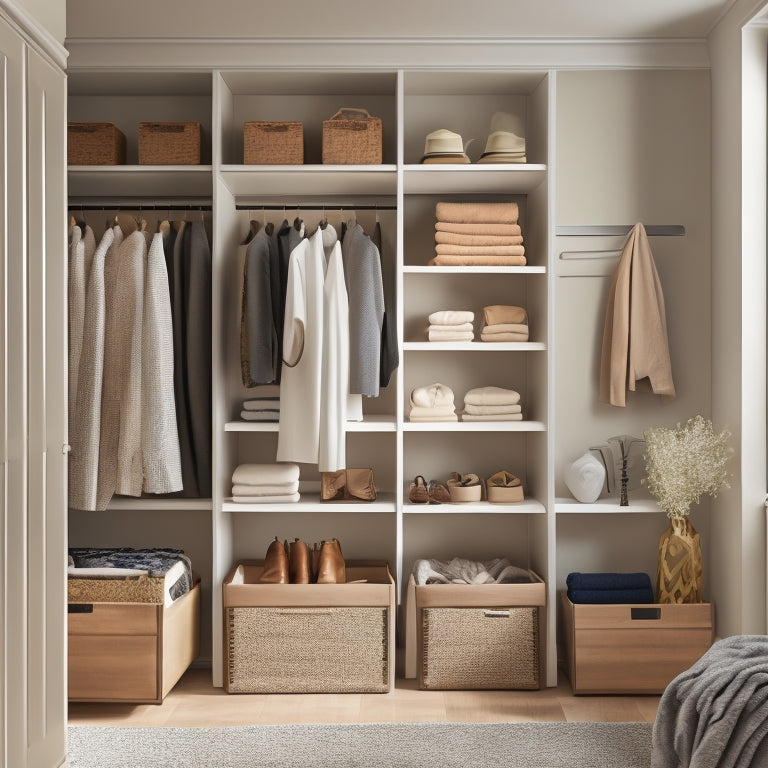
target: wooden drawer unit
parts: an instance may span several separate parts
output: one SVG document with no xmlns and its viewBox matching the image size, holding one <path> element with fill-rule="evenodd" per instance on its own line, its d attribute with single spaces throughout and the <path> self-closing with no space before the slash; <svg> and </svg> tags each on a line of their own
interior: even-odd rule
<svg viewBox="0 0 768 768">
<path fill-rule="evenodd" d="M 575 694 L 605 693 L 610 694 L 660 694 L 673 678 L 690 667 L 711 645 L 713 638 L 713 607 L 710 603 L 679 605 L 574 604 L 562 592 L 561 603 L 571 685 Z"/>
<path fill-rule="evenodd" d="M 152 603 L 70 603 L 68 621 L 68 695 L 70 701 L 160 703 L 199 652 L 200 586 L 198 582 L 192 590 L 169 606 Z"/>
</svg>

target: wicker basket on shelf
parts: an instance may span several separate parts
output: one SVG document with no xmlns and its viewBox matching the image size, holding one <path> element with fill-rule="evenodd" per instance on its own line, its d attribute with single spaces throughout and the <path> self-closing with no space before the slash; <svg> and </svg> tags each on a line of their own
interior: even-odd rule
<svg viewBox="0 0 768 768">
<path fill-rule="evenodd" d="M 364 109 L 342 108 L 328 120 L 323 121 L 322 152 L 322 164 L 382 164 L 382 118 L 372 116 Z"/>
<path fill-rule="evenodd" d="M 140 165 L 190 165 L 201 164 L 201 126 L 199 122 L 140 122 L 138 128 L 138 161 Z"/>
<path fill-rule="evenodd" d="M 303 164 L 304 157 L 303 122 L 271 121 L 250 121 L 244 123 L 244 164 L 249 165 L 276 164 L 288 165 Z"/>
<path fill-rule="evenodd" d="M 69 122 L 68 126 L 67 141 L 67 161 L 69 165 L 119 165 L 125 163 L 126 147 L 125 135 L 112 122 Z"/>
</svg>

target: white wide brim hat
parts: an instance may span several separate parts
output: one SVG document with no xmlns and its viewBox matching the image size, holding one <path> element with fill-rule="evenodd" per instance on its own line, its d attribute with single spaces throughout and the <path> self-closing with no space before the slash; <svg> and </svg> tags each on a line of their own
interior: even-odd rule
<svg viewBox="0 0 768 768">
<path fill-rule="evenodd" d="M 434 156 L 464 158 L 466 157 L 461 135 L 446 129 L 439 129 L 427 135 L 425 142 L 425 146 L 424 155 L 421 162 L 426 158 Z"/>
<path fill-rule="evenodd" d="M 526 143 L 525 138 L 508 131 L 494 131 L 488 137 L 484 153 L 484 155 L 495 154 L 502 155 L 524 155 L 526 150 Z"/>
</svg>

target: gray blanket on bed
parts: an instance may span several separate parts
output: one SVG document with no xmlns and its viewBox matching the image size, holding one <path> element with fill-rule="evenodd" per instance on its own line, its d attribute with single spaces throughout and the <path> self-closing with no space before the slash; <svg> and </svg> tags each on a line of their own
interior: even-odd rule
<svg viewBox="0 0 768 768">
<path fill-rule="evenodd" d="M 661 698 L 653 730 L 651 768 L 765 768 L 768 764 L 768 635 L 743 635 L 724 639 L 715 643 L 691 668 L 677 676 L 667 687 Z"/>
</svg>

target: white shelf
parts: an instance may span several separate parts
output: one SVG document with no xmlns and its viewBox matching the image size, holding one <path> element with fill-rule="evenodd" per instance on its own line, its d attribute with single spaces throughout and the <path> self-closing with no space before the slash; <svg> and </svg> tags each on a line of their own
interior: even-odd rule
<svg viewBox="0 0 768 768">
<path fill-rule="evenodd" d="M 393 415 L 366 415 L 363 421 L 346 421 L 346 432 L 396 432 L 396 421 Z M 279 424 L 275 422 L 253 422 L 237 420 L 225 423 L 225 432 L 279 432 Z"/>
<path fill-rule="evenodd" d="M 555 502 L 555 513 L 560 514 L 615 514 L 619 515 L 633 513 L 647 514 L 652 513 L 661 513 L 662 511 L 655 500 L 648 498 L 630 498 L 629 506 L 620 506 L 618 498 L 612 497 L 611 498 L 599 499 L 593 503 L 583 503 L 571 498 L 557 498 Z"/>
<path fill-rule="evenodd" d="M 403 342 L 403 351 L 444 351 L 501 352 L 518 351 L 522 352 L 539 351 L 546 351 L 546 344 L 539 342 L 484 342 L 480 341 L 468 342 L 445 342 L 441 341 L 433 342 L 428 341 L 420 342 Z"/>
<path fill-rule="evenodd" d="M 159 202 L 165 197 L 204 198 L 209 201 L 212 196 L 212 166 L 208 165 L 156 166 L 142 165 L 125 165 L 121 166 L 68 166 L 68 193 L 70 197 L 107 198 L 116 198 L 122 200 L 133 197 L 155 200 Z"/>
<path fill-rule="evenodd" d="M 405 421 L 403 425 L 404 431 L 413 432 L 454 432 L 458 433 L 467 432 L 537 432 L 546 431 L 545 423 L 538 421 L 513 421 L 491 422 L 413 422 Z"/>
<path fill-rule="evenodd" d="M 108 510 L 158 511 L 212 511 L 212 499 L 185 498 L 170 498 L 160 497 L 156 499 L 148 498 L 138 498 L 119 496 L 114 496 L 109 503 Z"/>
<path fill-rule="evenodd" d="M 403 507 L 404 514 L 546 514 L 546 509 L 544 505 L 533 499 L 527 499 L 517 504 L 492 504 L 486 501 L 462 503 L 432 504 L 419 504 L 405 503 Z"/>
<path fill-rule="evenodd" d="M 432 275 L 439 274 L 447 275 L 466 274 L 518 274 L 523 275 L 542 274 L 546 274 L 546 266 L 449 266 L 407 265 L 403 267 L 403 274 L 428 274 Z"/>
<path fill-rule="evenodd" d="M 431 165 L 415 164 L 404 166 L 404 178 L 403 185 L 405 194 L 524 194 L 530 192 L 547 179 L 547 166 L 543 164 L 470 164 L 460 165 L 438 164 Z"/>
<path fill-rule="evenodd" d="M 376 501 L 372 502 L 322 502 L 319 493 L 301 493 L 300 501 L 295 503 L 271 504 L 246 504 L 235 502 L 230 498 L 225 499 L 222 508 L 224 512 L 251 513 L 291 512 L 321 514 L 332 512 L 355 513 L 394 513 L 396 509 L 395 497 L 394 493 L 378 493 Z"/>
<path fill-rule="evenodd" d="M 340 195 L 351 200 L 360 195 L 379 196 L 395 196 L 397 189 L 397 174 L 395 165 L 279 165 L 259 166 L 223 165 L 221 173 L 222 180 L 235 196 L 269 196 L 273 198 L 283 196 L 298 198 L 314 195 L 324 198 L 334 195 Z"/>
</svg>

